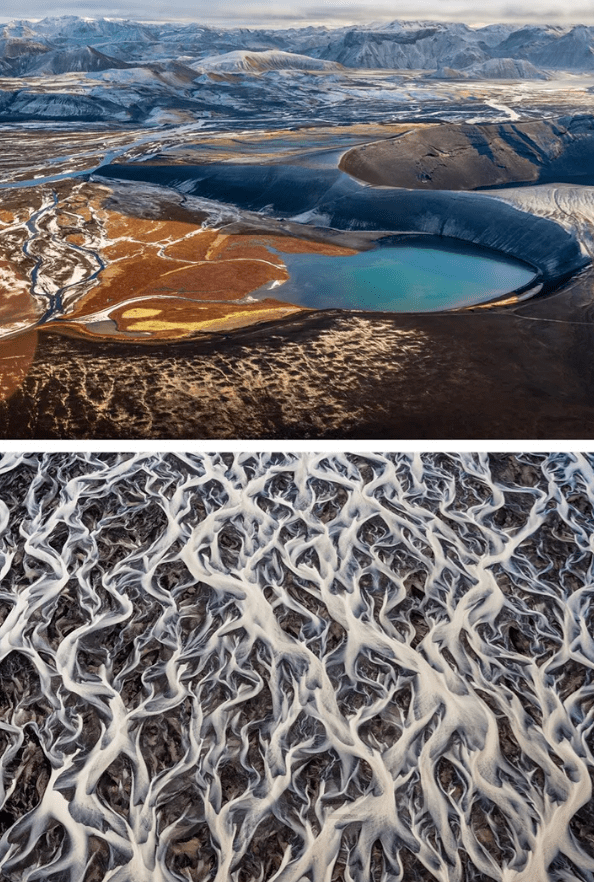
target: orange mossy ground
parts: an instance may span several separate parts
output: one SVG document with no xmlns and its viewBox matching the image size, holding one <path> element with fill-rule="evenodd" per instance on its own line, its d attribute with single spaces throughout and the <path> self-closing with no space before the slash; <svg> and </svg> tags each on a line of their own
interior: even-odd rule
<svg viewBox="0 0 594 882">
<path fill-rule="evenodd" d="M 141 257 L 147 253 L 144 243 L 140 242 L 125 240 L 121 240 L 103 247 L 101 251 L 102 256 L 109 261 L 118 261 L 122 259 L 130 259 L 136 256 Z"/>
<path fill-rule="evenodd" d="M 272 248 L 283 253 L 305 253 L 322 254 L 330 256 L 344 256 L 353 255 L 357 252 L 353 249 L 333 245 L 326 243 L 312 241 L 289 237 L 270 235 L 259 237 L 265 247 Z"/>
<path fill-rule="evenodd" d="M 72 314 L 76 317 L 98 311 L 139 296 L 146 297 L 176 294 L 195 300 L 239 300 L 268 282 L 288 278 L 286 271 L 255 260 L 248 260 L 189 264 L 160 258 L 155 254 L 151 253 L 109 264 L 103 272 L 101 284 L 91 290 L 87 296 L 77 303 Z"/>
<path fill-rule="evenodd" d="M 188 223 L 176 221 L 143 219 L 105 211 L 103 218 L 108 238 L 130 237 L 148 243 L 161 243 L 169 239 L 178 239 L 191 232 L 192 226 Z"/>
<path fill-rule="evenodd" d="M 214 259 L 222 242 L 227 236 L 216 231 L 203 231 L 199 229 L 194 234 L 172 244 L 167 246 L 164 250 L 164 254 L 172 258 L 187 260 L 197 260 Z"/>
<path fill-rule="evenodd" d="M 245 297 L 268 283 L 286 281 L 289 277 L 282 258 L 282 253 L 311 253 L 331 255 L 355 254 L 353 250 L 334 245 L 271 234 L 230 234 L 214 230 L 206 230 L 189 222 L 136 218 L 102 206 L 99 200 L 90 199 L 103 230 L 101 254 L 107 262 L 96 285 L 75 304 L 72 310 L 59 324 L 63 333 L 74 318 L 73 333 L 111 337 L 129 333 L 161 338 L 191 335 L 202 330 L 221 330 L 282 316 L 301 308 L 281 301 L 267 300 L 250 303 L 241 302 Z M 82 230 L 66 234 L 67 240 L 77 245 L 93 246 Z M 102 320 L 108 316 L 117 323 L 117 328 L 111 333 L 109 324 Z M 93 315 L 102 314 L 101 323 L 96 325 Z"/>
<path fill-rule="evenodd" d="M 305 253 L 324 254 L 330 256 L 344 256 L 356 253 L 353 249 L 346 248 L 325 243 L 282 236 L 245 234 L 237 235 L 230 235 L 208 231 L 172 244 L 164 250 L 164 254 L 172 258 L 194 260 L 201 259 L 218 260 L 248 258 L 271 262 L 277 265 L 282 265 L 282 256 L 273 252 L 290 253 Z"/>
<path fill-rule="evenodd" d="M 86 247 L 88 244 L 87 238 L 83 234 L 79 233 L 67 233 L 64 237 L 65 241 L 74 245 L 79 246 Z"/>
</svg>

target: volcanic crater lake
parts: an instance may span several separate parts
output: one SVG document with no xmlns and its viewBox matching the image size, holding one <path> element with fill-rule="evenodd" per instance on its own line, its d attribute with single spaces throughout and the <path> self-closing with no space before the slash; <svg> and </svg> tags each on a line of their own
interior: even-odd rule
<svg viewBox="0 0 594 882">
<path fill-rule="evenodd" d="M 388 245 L 346 256 L 331 256 L 316 254 L 281 254 L 291 276 L 289 280 L 274 289 L 274 297 L 305 307 L 320 309 L 336 308 L 364 310 L 409 312 L 434 311 L 465 307 L 491 300 L 525 286 L 535 277 L 535 270 L 518 260 L 470 246 L 428 245 L 416 243 Z M 257 293 L 270 297 L 270 287 Z"/>
</svg>

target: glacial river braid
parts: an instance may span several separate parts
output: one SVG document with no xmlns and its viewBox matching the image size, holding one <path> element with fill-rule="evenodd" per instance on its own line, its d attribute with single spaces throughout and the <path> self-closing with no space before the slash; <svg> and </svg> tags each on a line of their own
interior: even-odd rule
<svg viewBox="0 0 594 882">
<path fill-rule="evenodd" d="M 8 882 L 306 882 L 592 882 L 594 878 L 594 738 L 594 585 L 593 550 L 594 456 L 573 454 L 166 454 L 3 454 L 0 469 L 0 877 Z"/>
</svg>

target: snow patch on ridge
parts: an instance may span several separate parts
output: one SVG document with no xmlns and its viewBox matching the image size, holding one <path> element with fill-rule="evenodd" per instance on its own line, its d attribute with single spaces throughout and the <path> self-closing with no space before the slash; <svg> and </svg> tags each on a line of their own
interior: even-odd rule
<svg viewBox="0 0 594 882">
<path fill-rule="evenodd" d="M 334 71 L 342 69 L 342 65 L 335 62 L 325 61 L 307 56 L 275 49 L 260 51 L 253 51 L 241 49 L 218 55 L 209 56 L 192 66 L 197 70 L 204 71 L 248 72 L 258 72 L 277 69 L 330 70 Z"/>
</svg>

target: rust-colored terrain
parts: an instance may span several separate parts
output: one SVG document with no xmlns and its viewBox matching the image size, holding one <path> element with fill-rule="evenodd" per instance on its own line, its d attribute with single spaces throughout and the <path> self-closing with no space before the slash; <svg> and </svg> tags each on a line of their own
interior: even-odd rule
<svg viewBox="0 0 594 882">
<path fill-rule="evenodd" d="M 0 396 L 10 395 L 26 374 L 26 362 L 33 357 L 38 332 L 107 340 L 124 340 L 147 344 L 227 331 L 264 321 L 269 323 L 304 309 L 266 295 L 265 286 L 280 286 L 288 277 L 282 253 L 350 254 L 354 250 L 327 243 L 276 234 L 204 227 L 205 213 L 186 211 L 164 198 L 149 208 L 154 217 L 140 217 L 134 194 L 117 194 L 118 187 L 89 182 L 61 181 L 51 186 L 5 191 L 0 218 L 0 319 L 5 341 L 0 343 Z"/>
<path fill-rule="evenodd" d="M 154 145 L 143 130 L 49 131 L 35 140 L 18 128 L 4 133 L 0 170 L 1 179 L 13 182 L 0 193 L 0 397 L 10 395 L 26 374 L 24 353 L 34 356 L 38 333 L 145 344 L 216 334 L 256 323 L 276 321 L 304 309 L 274 297 L 274 289 L 289 278 L 282 254 L 311 252 L 336 255 L 354 253 L 352 249 L 306 238 L 232 224 L 210 224 L 209 216 L 170 190 L 115 182 L 109 185 L 73 176 L 94 170 L 111 155 L 125 162 L 143 157 L 148 152 L 172 164 L 258 157 L 263 163 L 301 152 L 305 140 L 312 149 L 328 150 L 338 144 L 347 147 L 367 139 L 401 132 L 406 126 L 367 124 L 345 127 L 325 126 L 297 131 L 281 129 L 274 131 L 179 136 L 155 133 Z M 21 150 L 24 137 L 29 146 L 25 156 Z"/>
<path fill-rule="evenodd" d="M 25 131 L 6 131 L 0 169 L 3 179 L 13 181 L 0 192 L 0 400 L 10 397 L 26 377 L 40 334 L 147 345 L 215 335 L 262 322 L 274 322 L 305 310 L 274 296 L 274 290 L 289 278 L 282 254 L 307 252 L 340 255 L 356 253 L 351 249 L 332 244 L 332 236 L 300 238 L 300 233 L 265 223 L 234 223 L 236 217 L 213 217 L 198 205 L 169 189 L 117 181 L 106 184 L 88 174 L 115 152 L 124 162 L 156 147 L 171 152 L 168 162 L 177 162 L 181 139 L 159 135 L 154 147 L 140 130 L 125 132 L 44 132 L 23 158 L 20 148 Z M 275 133 L 244 133 L 240 139 L 243 150 L 266 159 L 299 149 L 303 134 L 280 130 Z M 238 138 L 212 136 L 188 138 L 187 149 L 196 161 L 209 163 L 238 149 Z M 382 132 L 382 126 L 355 126 L 347 132 L 330 126 L 308 133 L 313 146 L 326 149 L 340 138 L 346 147 Z M 86 171 L 86 178 L 74 176 Z"/>
<path fill-rule="evenodd" d="M 126 335 L 149 341 L 171 338 L 178 339 L 202 331 L 219 331 L 283 317 L 302 308 L 268 297 L 254 299 L 251 295 L 264 285 L 283 282 L 289 277 L 280 252 L 301 253 L 307 251 L 330 254 L 353 253 L 348 249 L 290 238 L 244 234 L 239 235 L 203 229 L 195 224 L 164 220 L 155 221 L 125 216 L 98 206 L 97 215 L 108 242 L 100 251 L 107 263 L 98 283 L 59 324 L 77 333 L 98 335 L 110 339 Z"/>
</svg>

